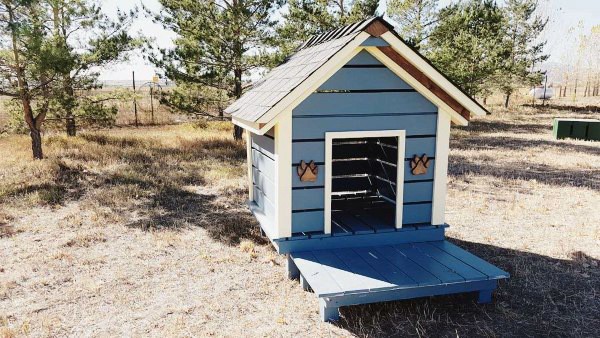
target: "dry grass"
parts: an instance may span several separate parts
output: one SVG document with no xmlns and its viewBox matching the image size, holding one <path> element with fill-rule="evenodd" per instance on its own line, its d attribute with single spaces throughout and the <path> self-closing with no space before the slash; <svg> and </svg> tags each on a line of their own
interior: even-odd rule
<svg viewBox="0 0 600 338">
<path fill-rule="evenodd" d="M 501 286 L 492 305 L 477 305 L 469 295 L 443 297 L 343 308 L 341 321 L 335 325 L 319 323 L 316 297 L 284 277 L 283 260 L 261 236 L 245 206 L 245 146 L 230 140 L 229 126 L 213 122 L 201 130 L 190 125 L 88 132 L 70 140 L 59 135 L 45 138 L 47 161 L 31 162 L 27 137 L 12 136 L 0 138 L 0 266 L 0 336 L 271 336 L 595 336 L 600 325 L 600 308 L 597 291 L 600 287 L 600 211 L 600 143 L 552 140 L 549 125 L 553 116 L 579 117 L 592 115 L 585 110 L 572 113 L 562 108 L 543 110 L 526 108 L 519 112 L 500 112 L 453 131 L 448 208 L 449 235 L 453 241 L 509 271 L 512 278 Z"/>
</svg>

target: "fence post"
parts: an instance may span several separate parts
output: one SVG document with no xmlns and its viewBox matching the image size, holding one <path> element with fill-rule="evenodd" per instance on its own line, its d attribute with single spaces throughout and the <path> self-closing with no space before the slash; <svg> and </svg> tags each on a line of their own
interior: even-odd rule
<svg viewBox="0 0 600 338">
<path fill-rule="evenodd" d="M 135 73 L 135 71 L 132 71 L 133 83 L 133 88 L 134 96 L 133 100 L 134 106 L 135 126 L 138 127 L 138 116 L 137 109 L 136 92 Z"/>
</svg>

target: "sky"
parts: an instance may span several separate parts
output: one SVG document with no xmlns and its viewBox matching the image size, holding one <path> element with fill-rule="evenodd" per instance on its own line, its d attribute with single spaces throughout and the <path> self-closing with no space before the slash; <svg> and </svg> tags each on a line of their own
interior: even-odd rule
<svg viewBox="0 0 600 338">
<path fill-rule="evenodd" d="M 578 26 L 579 22 L 583 22 L 583 32 L 589 32 L 592 26 L 600 24 L 600 0 L 540 0 L 540 7 L 550 18 L 544 37 L 548 41 L 546 51 L 550 56 L 548 62 L 561 63 L 563 56 L 575 48 L 574 37 L 568 34 L 569 28 Z M 101 81 L 120 81 L 131 80 L 133 70 L 136 74 L 136 80 L 150 80 L 157 70 L 145 60 L 139 52 L 130 57 L 129 61 L 106 68 L 101 70 Z M 164 29 L 141 13 L 139 17 L 130 29 L 131 34 L 141 33 L 146 36 L 154 39 L 153 46 L 163 48 L 168 48 L 172 46 L 173 33 Z M 103 10 L 113 17 L 117 9 L 128 10 L 141 3 L 153 11 L 160 11 L 158 0 L 102 0 Z M 440 6 L 445 6 L 457 0 L 439 0 Z M 384 12 L 386 0 L 381 0 L 380 11 Z"/>
</svg>

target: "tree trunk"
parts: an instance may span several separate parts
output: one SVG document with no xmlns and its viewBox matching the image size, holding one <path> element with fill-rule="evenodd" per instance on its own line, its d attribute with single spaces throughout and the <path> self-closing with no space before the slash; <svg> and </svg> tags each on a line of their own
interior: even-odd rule
<svg viewBox="0 0 600 338">
<path fill-rule="evenodd" d="M 76 135 L 76 122 L 74 117 L 72 114 L 68 114 L 66 118 L 66 128 L 67 136 L 71 137 L 75 137 Z"/>
<path fill-rule="evenodd" d="M 511 94 L 509 93 L 510 94 L 506 94 L 505 99 L 504 107 L 507 108 L 508 108 L 509 104 L 509 102 Z"/>
<path fill-rule="evenodd" d="M 42 142 L 41 136 L 41 132 L 40 131 L 35 129 L 31 129 L 30 134 L 32 142 L 32 150 L 34 159 L 39 159 L 39 160 L 43 159 Z"/>
<path fill-rule="evenodd" d="M 242 70 L 238 68 L 234 70 L 235 83 L 234 94 L 235 98 L 238 99 L 242 96 L 242 90 L 243 92 L 242 83 Z M 242 140 L 243 130 L 242 128 L 236 125 L 234 125 L 234 131 L 233 136 L 235 140 Z"/>
<path fill-rule="evenodd" d="M 76 123 L 73 111 L 77 103 L 76 102 L 75 93 L 73 87 L 73 82 L 69 74 L 63 74 L 63 89 L 66 95 L 64 99 L 63 103 L 66 113 L 66 117 L 65 124 L 67 136 L 72 137 L 76 136 Z"/>
<path fill-rule="evenodd" d="M 21 55 L 19 49 L 19 37 L 17 27 L 17 19 L 15 15 L 15 7 L 9 6 L 5 6 L 8 13 L 8 26 L 10 31 L 12 46 L 12 55 L 14 59 L 13 67 L 16 71 L 16 75 L 18 88 L 18 96 L 22 105 L 24 119 L 30 130 L 30 135 L 32 139 L 32 145 L 33 157 L 36 159 L 43 159 L 41 136 L 40 129 L 45 117 L 45 112 L 36 118 L 34 118 L 28 82 L 26 81 L 25 68 L 21 63 L 20 59 Z"/>
<path fill-rule="evenodd" d="M 72 79 L 69 70 L 65 69 L 62 75 L 62 85 L 65 96 L 62 103 L 66 111 L 65 118 L 65 125 L 67 136 L 72 137 L 76 136 L 77 128 L 73 111 L 77 104 L 75 96 L 75 92 Z M 64 49 L 68 49 L 67 44 L 67 33 L 65 24 L 65 4 L 60 2 L 55 4 L 52 6 L 53 14 L 53 19 L 54 33 L 55 37 L 59 38 L 58 42 Z"/>
</svg>

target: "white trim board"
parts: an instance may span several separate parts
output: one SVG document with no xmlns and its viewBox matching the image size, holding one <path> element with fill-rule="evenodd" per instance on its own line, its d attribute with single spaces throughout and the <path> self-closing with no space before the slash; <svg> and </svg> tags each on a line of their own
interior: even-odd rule
<svg viewBox="0 0 600 338">
<path fill-rule="evenodd" d="M 232 117 L 232 122 L 235 126 L 236 125 L 257 135 L 264 135 L 269 129 L 260 128 L 260 124 L 256 123 L 249 122 L 235 117 Z"/>
<path fill-rule="evenodd" d="M 276 169 L 277 195 L 275 203 L 276 207 L 276 218 L 275 222 L 276 226 L 276 238 L 291 237 L 292 233 L 292 172 L 290 169 L 292 166 L 292 114 L 290 110 L 281 114 L 278 122 L 275 126 L 275 151 Z"/>
<path fill-rule="evenodd" d="M 248 183 L 248 187 L 249 191 L 248 196 L 250 202 L 254 201 L 253 180 L 253 172 L 252 167 L 253 163 L 252 154 L 252 135 L 250 131 L 246 131 L 246 139 L 247 161 L 247 165 Z"/>
<path fill-rule="evenodd" d="M 324 219 L 324 234 L 331 234 L 331 200 L 332 178 L 332 147 L 334 139 L 355 138 L 393 137 L 398 137 L 398 154 L 396 192 L 396 228 L 402 228 L 403 210 L 404 169 L 406 130 L 383 130 L 381 131 L 360 131 L 338 132 L 325 132 L 325 163 L 324 167 L 325 173 L 325 190 Z"/>
<path fill-rule="evenodd" d="M 449 143 L 451 123 L 448 114 L 444 114 L 439 110 L 437 125 L 436 150 L 435 158 L 433 195 L 432 202 L 432 214 L 431 221 L 432 225 L 441 225 L 445 224 L 445 210 L 447 187 L 448 158 L 449 154 Z"/>
</svg>

